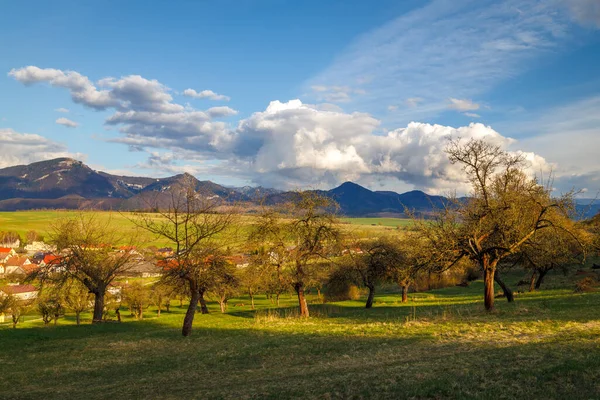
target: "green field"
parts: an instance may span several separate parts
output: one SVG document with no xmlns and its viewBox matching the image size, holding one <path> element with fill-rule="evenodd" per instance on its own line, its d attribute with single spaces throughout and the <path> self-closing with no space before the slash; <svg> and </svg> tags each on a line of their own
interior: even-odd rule
<svg viewBox="0 0 600 400">
<path fill-rule="evenodd" d="M 27 232 L 33 230 L 44 236 L 48 236 L 53 230 L 53 226 L 59 219 L 72 217 L 77 215 L 78 211 L 51 210 L 43 211 L 0 212 L 0 231 L 8 231 L 17 232 L 22 238 L 26 237 Z M 124 233 L 125 237 L 135 236 L 142 246 L 156 246 L 160 247 L 172 245 L 168 241 L 154 236 L 145 231 L 135 227 L 130 219 L 135 216 L 130 213 L 109 212 L 101 211 L 92 211 L 95 217 L 102 221 L 108 221 Z M 407 226 L 411 220 L 392 218 L 341 218 L 342 228 L 348 231 L 369 235 L 378 232 L 391 231 L 398 226 Z M 241 215 L 238 220 L 238 226 L 243 228 L 251 223 L 254 217 L 247 215 Z M 241 229 L 238 233 L 238 238 L 235 244 L 242 244 L 248 231 Z"/>
<path fill-rule="evenodd" d="M 374 310 L 365 310 L 361 301 L 311 305 L 313 315 L 308 321 L 295 318 L 295 299 L 290 296 L 284 299 L 281 310 L 275 309 L 262 297 L 257 311 L 250 310 L 247 299 L 231 299 L 228 313 L 221 315 L 215 302 L 211 304 L 211 315 L 197 314 L 191 338 L 180 337 L 180 328 L 184 310 L 176 300 L 171 312 L 156 318 L 153 310 L 148 310 L 144 321 L 134 321 L 124 310 L 125 323 L 75 327 L 72 315 L 62 319 L 57 327 L 43 327 L 40 320 L 27 322 L 14 329 L 0 327 L 1 398 L 29 399 L 182 398 L 215 399 L 272 398 L 388 398 L 579 399 L 600 398 L 600 293 L 573 294 L 572 283 L 578 277 L 548 276 L 547 291 L 519 294 L 512 305 L 498 298 L 496 311 L 490 315 L 482 310 L 482 282 L 476 281 L 467 288 L 454 287 L 412 295 L 408 304 L 402 304 L 397 293 L 386 293 L 377 297 Z M 513 281 L 521 277 L 515 275 L 507 278 Z"/>
<path fill-rule="evenodd" d="M 365 218 L 342 218 L 343 222 L 355 225 L 381 226 L 388 227 L 403 227 L 408 226 L 412 223 L 410 219 L 402 218 L 388 218 L 369 217 Z"/>
</svg>

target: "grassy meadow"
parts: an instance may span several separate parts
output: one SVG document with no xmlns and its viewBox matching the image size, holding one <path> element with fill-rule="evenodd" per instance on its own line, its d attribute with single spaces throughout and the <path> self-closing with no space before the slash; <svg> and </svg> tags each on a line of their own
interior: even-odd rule
<svg viewBox="0 0 600 400">
<path fill-rule="evenodd" d="M 43 236 L 48 236 L 53 230 L 53 226 L 58 220 L 76 216 L 78 211 L 53 210 L 33 211 L 0 212 L 0 231 L 8 231 L 17 232 L 22 238 L 26 237 L 27 232 L 33 230 Z M 152 246 L 163 247 L 171 244 L 162 238 L 157 238 L 146 231 L 138 228 L 130 220 L 135 217 L 132 213 L 121 212 L 90 211 L 99 221 L 109 222 L 119 229 L 125 238 L 135 236 L 142 246 Z M 392 233 L 399 226 L 403 227 L 410 224 L 410 220 L 395 218 L 340 218 L 341 227 L 344 231 L 354 233 L 361 237 L 385 232 Z M 240 215 L 236 226 L 238 239 L 233 241 L 242 244 L 247 231 L 246 227 L 253 222 L 255 217 L 248 215 Z"/>
<path fill-rule="evenodd" d="M 490 314 L 483 310 L 481 281 L 474 282 L 467 288 L 455 287 L 410 294 L 409 303 L 401 304 L 399 295 L 393 291 L 377 295 L 374 309 L 366 310 L 363 302 L 356 301 L 322 304 L 312 294 L 311 319 L 297 319 L 294 296 L 285 296 L 279 310 L 263 297 L 259 299 L 256 311 L 251 310 L 247 298 L 232 299 L 227 313 L 221 315 L 216 302 L 210 303 L 211 314 L 196 316 L 192 337 L 184 338 L 179 333 L 186 305 L 180 306 L 178 301 L 158 318 L 154 309 L 147 310 L 143 321 L 135 320 L 123 310 L 124 322 L 90 326 L 89 319 L 77 328 L 71 315 L 62 318 L 56 327 L 43 327 L 41 320 L 30 320 L 13 329 L 0 325 L 1 398 L 13 399 L 193 398 L 203 399 L 288 398 L 402 398 L 587 399 L 600 398 L 600 293 L 574 294 L 572 285 L 577 276 L 549 275 L 544 290 L 532 293 L 519 293 L 513 305 L 497 298 L 497 310 Z M 506 277 L 513 284 L 523 276 L 513 274 Z"/>
</svg>

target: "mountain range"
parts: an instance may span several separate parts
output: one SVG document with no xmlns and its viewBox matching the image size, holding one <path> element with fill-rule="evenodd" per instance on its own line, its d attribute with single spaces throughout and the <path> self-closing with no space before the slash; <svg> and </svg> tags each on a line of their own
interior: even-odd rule
<svg viewBox="0 0 600 400">
<path fill-rule="evenodd" d="M 228 187 L 209 181 L 200 181 L 188 173 L 165 178 L 134 177 L 113 175 L 105 172 L 95 171 L 80 161 L 69 158 L 58 158 L 50 160 L 0 169 L 0 211 L 28 210 L 33 209 L 70 209 L 129 210 L 144 208 L 146 195 L 151 194 L 159 204 L 167 202 L 173 189 L 193 181 L 196 190 L 207 196 L 216 197 L 246 205 L 250 208 L 259 204 L 276 204 L 288 200 L 293 192 L 287 192 L 269 188 L 248 186 L 239 188 Z M 349 216 L 401 216 L 406 208 L 421 213 L 427 213 L 438 207 L 442 206 L 446 198 L 439 196 L 433 196 L 417 190 L 400 194 L 389 191 L 373 191 L 351 182 L 346 182 L 336 188 L 318 193 L 332 198 L 338 202 L 342 214 Z M 596 214 L 600 208 L 596 205 L 586 209 L 589 216 Z M 585 207 L 584 201 L 579 207 Z"/>
</svg>

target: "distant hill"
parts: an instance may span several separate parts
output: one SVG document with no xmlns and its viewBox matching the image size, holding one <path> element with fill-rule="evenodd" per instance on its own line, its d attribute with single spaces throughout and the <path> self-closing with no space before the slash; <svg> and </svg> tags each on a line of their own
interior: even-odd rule
<svg viewBox="0 0 600 400">
<path fill-rule="evenodd" d="M 163 207 L 169 204 L 172 191 L 185 186 L 191 183 L 202 196 L 221 199 L 225 202 L 235 202 L 255 209 L 258 204 L 272 205 L 289 201 L 295 197 L 296 193 L 261 187 L 251 187 L 231 188 L 209 181 L 200 181 L 188 173 L 162 178 L 136 177 L 114 175 L 92 169 L 80 161 L 68 158 L 56 159 L 0 169 L 0 211 L 24 210 L 49 208 L 54 209 L 67 209 L 134 210 L 146 208 L 153 204 Z M 317 192 L 333 199 L 339 203 L 342 214 L 349 216 L 403 216 L 406 209 L 423 214 L 430 213 L 433 209 L 442 207 L 447 198 L 440 196 L 433 196 L 417 190 L 400 194 L 389 191 L 372 191 L 353 182 L 346 182 L 331 190 Z M 598 203 L 589 206 L 589 201 L 578 200 L 578 209 L 584 217 L 589 218 L 600 210 Z"/>
</svg>

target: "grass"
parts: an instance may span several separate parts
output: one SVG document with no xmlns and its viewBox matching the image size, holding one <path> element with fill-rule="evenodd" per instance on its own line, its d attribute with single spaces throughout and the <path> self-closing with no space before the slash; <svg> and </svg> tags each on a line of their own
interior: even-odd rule
<svg viewBox="0 0 600 400">
<path fill-rule="evenodd" d="M 185 307 L 176 306 L 159 318 L 149 309 L 144 321 L 135 321 L 124 312 L 125 323 L 75 327 L 71 316 L 61 320 L 58 327 L 42 327 L 40 321 L 28 321 L 15 330 L 0 327 L 1 398 L 87 398 L 208 398 L 212 399 L 283 398 L 488 398 L 501 399 L 524 398 L 588 399 L 600 397 L 600 293 L 575 294 L 559 274 L 548 276 L 548 290 L 519 294 L 513 305 L 497 298 L 497 310 L 490 314 L 482 310 L 482 282 L 473 282 L 469 288 L 454 287 L 410 295 L 410 303 L 402 304 L 396 293 L 384 293 L 376 297 L 375 308 L 365 311 L 362 302 L 353 301 L 311 305 L 312 317 L 306 321 L 296 318 L 295 298 L 285 296 L 280 309 L 276 309 L 264 298 L 259 299 L 257 311 L 250 310 L 248 298 L 232 299 L 227 314 L 218 313 L 218 304 L 210 303 L 211 315 L 196 315 L 193 335 L 186 339 L 179 335 Z"/>
<path fill-rule="evenodd" d="M 355 225 L 381 226 L 386 227 L 403 227 L 411 225 L 412 221 L 406 218 L 388 218 L 370 217 L 365 218 L 342 218 L 343 222 Z"/>
<path fill-rule="evenodd" d="M 24 239 L 28 231 L 33 230 L 44 237 L 52 234 L 53 224 L 58 220 L 75 216 L 79 211 L 52 210 L 34 211 L 0 212 L 0 231 L 9 231 L 18 233 Z M 162 238 L 158 238 L 144 230 L 137 228 L 131 220 L 135 216 L 131 213 L 126 213 L 102 211 L 89 211 L 102 222 L 110 221 L 127 239 L 131 236 L 136 237 L 143 247 L 151 246 L 164 247 L 173 245 Z M 386 231 L 394 231 L 389 227 L 403 226 L 410 224 L 409 220 L 393 218 L 342 218 L 341 228 L 347 231 L 368 236 Z M 240 239 L 234 241 L 242 243 L 248 232 L 246 228 L 252 223 L 254 216 L 242 215 L 238 220 L 238 230 L 237 235 Z"/>
</svg>

